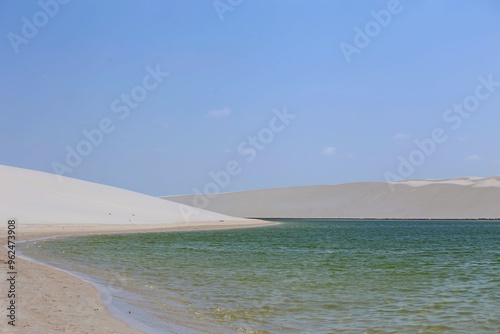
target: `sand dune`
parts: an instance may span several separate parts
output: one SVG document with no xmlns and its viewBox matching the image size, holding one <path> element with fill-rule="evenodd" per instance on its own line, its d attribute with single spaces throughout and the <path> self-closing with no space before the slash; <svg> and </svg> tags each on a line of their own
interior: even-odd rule
<svg viewBox="0 0 500 334">
<path fill-rule="evenodd" d="M 197 209 L 130 191 L 69 178 L 60 178 L 51 174 L 0 165 L 0 233 L 4 241 L 0 251 L 0 256 L 4 262 L 7 258 L 7 224 L 9 219 L 16 219 L 15 241 L 51 236 L 184 230 L 230 228 L 267 225 L 267 222 L 237 218 Z M 102 303 L 99 292 L 91 285 L 67 273 L 26 260 L 16 253 L 17 289 L 21 292 L 15 301 L 18 314 L 16 332 L 25 333 L 139 333 L 120 320 L 111 316 Z M 12 333 L 14 328 L 5 321 L 0 324 L 0 333 Z M 2 306 L 10 303 L 5 292 L 0 298 Z M 5 282 L 7 270 L 0 272 L 0 279 Z"/>
<path fill-rule="evenodd" d="M 194 209 L 177 203 L 166 201 L 153 197 L 117 188 L 69 178 L 60 179 L 52 174 L 0 165 L 0 219 L 4 220 L 13 217 L 23 224 L 117 224 L 126 225 L 157 224 L 198 224 L 202 222 L 211 222 L 223 220 L 242 220 L 236 218 L 201 210 Z"/>
<path fill-rule="evenodd" d="M 489 178 L 469 178 L 434 180 L 412 180 L 390 183 L 369 182 L 324 186 L 297 187 L 261 190 L 221 194 L 210 200 L 206 209 L 226 214 L 243 217 L 278 218 L 380 218 L 403 219 L 461 219 L 500 218 L 500 176 Z M 184 196 L 162 197 L 165 199 L 189 205 L 202 201 L 195 201 L 195 196 Z"/>
</svg>

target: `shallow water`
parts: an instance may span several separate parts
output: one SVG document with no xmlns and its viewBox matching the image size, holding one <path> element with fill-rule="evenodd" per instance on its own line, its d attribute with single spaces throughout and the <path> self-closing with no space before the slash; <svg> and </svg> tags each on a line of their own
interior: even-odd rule
<svg viewBox="0 0 500 334">
<path fill-rule="evenodd" d="M 93 236 L 35 241 L 19 245 L 26 255 L 86 276 L 95 282 L 103 284 L 105 291 L 113 297 L 112 302 L 127 314 L 130 309 L 134 317 L 156 331 L 222 333 L 500 333 L 500 222 L 490 221 L 366 221 L 292 220 L 280 225 L 260 228 L 229 230 Z M 179 327 L 167 327 L 167 323 L 177 323 Z"/>
</svg>

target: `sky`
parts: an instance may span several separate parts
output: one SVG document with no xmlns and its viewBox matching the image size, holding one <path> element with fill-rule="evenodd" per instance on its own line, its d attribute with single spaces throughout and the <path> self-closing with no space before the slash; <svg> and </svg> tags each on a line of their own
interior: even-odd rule
<svg viewBox="0 0 500 334">
<path fill-rule="evenodd" d="M 500 175 L 500 2 L 496 0 L 400 0 L 378 1 L 324 0 L 158 0 L 142 1 L 62 0 L 18 1 L 0 0 L 0 164 L 32 169 L 133 190 L 155 196 L 370 181 L 387 181 Z"/>
</svg>

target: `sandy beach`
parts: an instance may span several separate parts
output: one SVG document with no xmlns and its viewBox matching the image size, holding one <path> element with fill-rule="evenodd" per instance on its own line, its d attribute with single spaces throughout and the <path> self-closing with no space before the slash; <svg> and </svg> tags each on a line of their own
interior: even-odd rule
<svg viewBox="0 0 500 334">
<path fill-rule="evenodd" d="M 125 323 L 111 315 L 101 301 L 101 295 L 93 285 L 61 270 L 39 264 L 24 258 L 18 258 L 16 262 L 19 281 L 16 288 L 19 292 L 18 317 L 14 331 L 20 333 L 125 333 L 138 333 L 142 332 L 130 327 Z M 214 222 L 196 227 L 188 227 L 180 225 L 168 227 L 157 225 L 146 225 L 139 228 L 133 226 L 77 225 L 33 225 L 23 226 L 18 241 L 49 237 L 97 234 L 136 233 L 196 230 L 251 227 L 270 224 L 266 222 L 255 221 L 243 224 L 239 221 L 233 222 L 227 221 L 224 225 Z M 12 333 L 14 329 L 3 321 L 2 326 L 2 333 Z M 2 259 L 7 259 L 6 249 L 2 246 L 1 251 Z M 2 305 L 7 305 L 6 295 L 2 293 Z M 0 233 L 5 236 L 8 230 L 1 228 Z M 4 281 L 6 269 L 2 273 L 2 281 Z"/>
<path fill-rule="evenodd" d="M 0 210 L 2 245 L 1 252 L 3 267 L 1 274 L 2 290 L 9 291 L 7 255 L 8 220 L 12 219 L 16 220 L 15 243 L 39 238 L 98 234 L 144 233 L 149 232 L 252 227 L 271 224 L 269 222 L 241 219 L 190 208 L 156 198 L 120 189 L 67 178 L 60 180 L 54 175 L 0 165 L 0 200 L 2 204 Z M 42 265 L 21 257 L 16 252 L 15 267 L 16 272 L 15 289 L 15 327 L 8 324 L 7 307 L 12 299 L 2 292 L 1 299 L 3 319 L 0 327 L 2 333 L 138 333 L 141 332 L 131 328 L 124 322 L 112 316 L 102 302 L 100 293 L 94 286 L 64 271 Z"/>
</svg>

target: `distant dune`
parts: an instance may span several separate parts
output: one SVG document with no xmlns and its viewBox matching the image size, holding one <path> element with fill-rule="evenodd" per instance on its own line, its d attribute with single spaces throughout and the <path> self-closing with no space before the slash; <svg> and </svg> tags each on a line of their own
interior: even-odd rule
<svg viewBox="0 0 500 334">
<path fill-rule="evenodd" d="M 500 218 L 500 176 L 489 178 L 469 178 L 434 180 L 413 180 L 390 183 L 367 182 L 326 186 L 315 186 L 260 190 L 220 194 L 209 200 L 206 209 L 234 216 L 261 218 L 340 218 L 439 219 L 459 219 Z M 194 205 L 206 202 L 202 198 L 189 195 L 165 197 L 161 198 L 189 205 Z"/>
<path fill-rule="evenodd" d="M 74 225 L 83 224 L 110 225 L 173 224 L 198 225 L 199 222 L 242 221 L 242 219 L 196 209 L 150 196 L 117 188 L 65 177 L 59 178 L 55 175 L 36 171 L 0 165 L 0 217 L 6 225 L 6 219 L 15 218 L 22 224 L 67 224 Z"/>
</svg>

